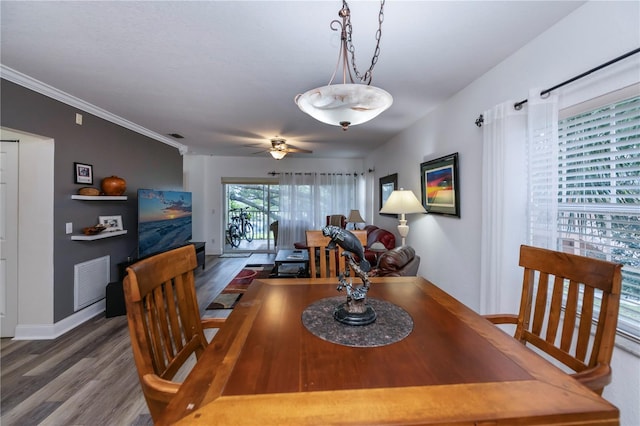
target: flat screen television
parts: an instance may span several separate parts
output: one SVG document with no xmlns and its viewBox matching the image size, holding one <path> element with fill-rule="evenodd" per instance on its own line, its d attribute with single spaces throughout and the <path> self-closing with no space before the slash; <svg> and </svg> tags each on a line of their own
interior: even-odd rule
<svg viewBox="0 0 640 426">
<path fill-rule="evenodd" d="M 189 242 L 192 238 L 192 192 L 176 191 L 168 191 L 145 189 L 138 189 L 138 257 L 142 258 L 181 246 Z"/>
</svg>

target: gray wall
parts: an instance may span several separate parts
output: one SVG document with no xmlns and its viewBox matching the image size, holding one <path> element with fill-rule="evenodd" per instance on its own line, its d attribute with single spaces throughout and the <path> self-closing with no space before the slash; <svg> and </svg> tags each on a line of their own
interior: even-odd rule
<svg viewBox="0 0 640 426">
<path fill-rule="evenodd" d="M 54 323 L 74 314 L 73 270 L 75 264 L 106 255 L 111 256 L 111 281 L 117 280 L 117 264 L 137 255 L 137 188 L 146 188 L 172 190 L 183 188 L 182 158 L 177 149 L 144 136 L 8 81 L 1 80 L 1 126 L 51 138 L 55 140 L 54 180 Z M 80 162 L 93 165 L 94 187 L 99 187 L 101 178 L 113 175 L 123 177 L 127 182 L 127 201 L 105 202 L 80 201 L 70 199 L 83 185 L 74 184 L 73 162 Z M 80 233 L 83 227 L 96 224 L 99 215 L 122 215 L 124 228 L 128 230 L 127 235 L 94 241 L 71 241 L 70 236 L 65 233 L 65 223 L 72 222 L 74 233 Z M 83 125 L 75 125 L 75 115 L 79 111 L 83 116 Z M 38 196 L 20 192 L 19 196 Z"/>
</svg>

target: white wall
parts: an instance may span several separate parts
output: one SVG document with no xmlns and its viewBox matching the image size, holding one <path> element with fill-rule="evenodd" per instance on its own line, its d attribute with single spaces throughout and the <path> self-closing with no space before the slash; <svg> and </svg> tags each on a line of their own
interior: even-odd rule
<svg viewBox="0 0 640 426">
<path fill-rule="evenodd" d="M 589 2 L 561 21 L 418 122 L 365 159 L 365 167 L 376 169 L 369 185 L 376 186 L 379 177 L 398 172 L 399 185 L 421 197 L 419 163 L 455 152 L 460 154 L 461 219 L 435 215 L 412 215 L 408 217 L 410 228 L 407 244 L 412 245 L 422 258 L 420 273 L 472 308 L 480 310 L 480 270 L 482 131 L 473 124 L 479 114 L 497 104 L 509 100 L 517 101 L 525 99 L 530 88 L 545 89 L 640 46 L 640 2 Z M 604 396 L 621 409 L 622 425 L 640 426 L 640 364 L 637 345 L 630 345 L 636 356 L 618 347 L 614 353 L 614 383 L 605 389 Z M 640 80 L 640 65 L 636 56 L 614 67 L 558 92 L 566 99 L 578 97 L 578 93 L 605 91 Z M 376 225 L 395 230 L 397 220 L 379 215 L 375 220 Z M 376 192 L 366 211 L 376 211 L 378 204 Z M 517 312 L 518 300 L 513 300 L 513 312 Z M 517 277 L 515 285 L 520 285 L 521 277 Z"/>
<path fill-rule="evenodd" d="M 282 160 L 275 160 L 269 157 L 222 157 L 195 155 L 184 155 L 184 188 L 193 193 L 193 240 L 208 242 L 206 248 L 207 254 L 221 254 L 223 247 L 224 195 L 221 182 L 221 178 L 260 178 L 264 179 L 275 178 L 268 172 L 306 172 L 310 171 L 319 172 L 364 172 L 362 159 L 308 159 L 289 156 Z M 371 216 L 364 217 L 370 220 Z"/>
</svg>

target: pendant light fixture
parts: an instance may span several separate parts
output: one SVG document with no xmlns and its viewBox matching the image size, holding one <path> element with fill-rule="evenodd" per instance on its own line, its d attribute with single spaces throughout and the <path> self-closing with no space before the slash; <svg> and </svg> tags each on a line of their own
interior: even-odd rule
<svg viewBox="0 0 640 426">
<path fill-rule="evenodd" d="M 338 15 L 342 18 L 342 22 L 333 19 L 329 27 L 335 31 L 341 30 L 341 41 L 338 62 L 328 85 L 316 88 L 296 96 L 295 101 L 300 109 L 317 120 L 329 124 L 339 126 L 346 131 L 349 126 L 360 124 L 371 120 L 390 107 L 393 102 L 392 96 L 384 90 L 370 85 L 372 78 L 372 72 L 380 53 L 381 28 L 384 17 L 384 8 L 385 0 L 381 0 L 381 4 L 378 21 L 379 26 L 376 35 L 376 46 L 369 69 L 362 76 L 355 65 L 355 49 L 352 42 L 352 28 L 350 11 L 347 2 L 343 0 L 343 6 Z M 332 84 L 340 65 L 342 64 L 343 84 Z M 354 79 L 349 66 L 349 52 L 351 56 L 351 64 L 356 78 L 361 83 L 354 83 Z"/>
</svg>

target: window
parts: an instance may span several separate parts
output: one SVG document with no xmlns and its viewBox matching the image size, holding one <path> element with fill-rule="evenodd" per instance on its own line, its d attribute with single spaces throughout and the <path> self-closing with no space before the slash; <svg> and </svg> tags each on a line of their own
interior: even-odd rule
<svg viewBox="0 0 640 426">
<path fill-rule="evenodd" d="M 640 95 L 594 106 L 592 102 L 587 110 L 569 112 L 569 116 L 562 115 L 558 123 L 557 174 L 554 184 L 558 188 L 557 211 L 557 229 L 553 230 L 559 250 L 620 263 L 624 265 L 622 272 L 623 278 L 618 327 L 624 333 L 640 338 Z"/>
</svg>

